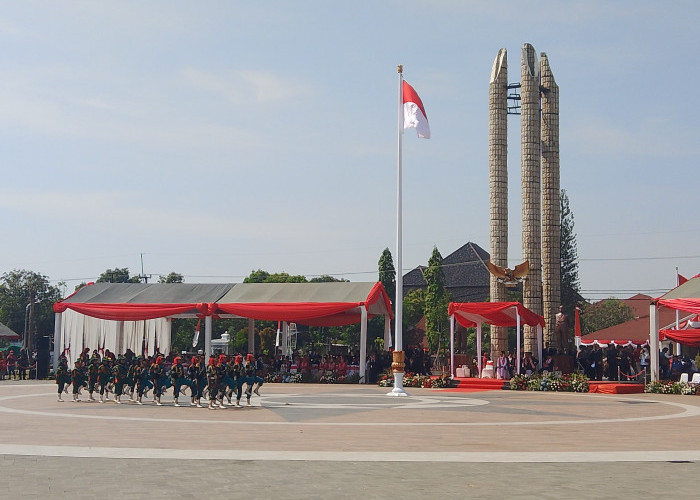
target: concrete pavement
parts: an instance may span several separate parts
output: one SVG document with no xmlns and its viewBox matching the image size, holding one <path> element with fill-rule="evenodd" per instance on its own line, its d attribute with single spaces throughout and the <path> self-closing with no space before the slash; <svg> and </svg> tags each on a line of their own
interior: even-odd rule
<svg viewBox="0 0 700 500">
<path fill-rule="evenodd" d="M 461 393 L 409 388 L 410 398 L 387 398 L 387 388 L 341 385 L 265 384 L 251 408 L 204 409 L 172 406 L 172 398 L 163 397 L 166 406 L 56 401 L 56 384 L 32 381 L 2 381 L 0 389 L 0 490 L 29 496 L 50 494 L 55 498 L 92 498 L 101 491 L 116 492 L 135 498 L 172 498 L 174 490 L 182 498 L 200 498 L 203 493 L 224 494 L 231 498 L 387 498 L 391 497 L 496 498 L 514 494 L 521 498 L 611 498 L 636 491 L 651 494 L 693 492 L 700 466 L 700 397 L 664 395 L 601 395 L 496 391 Z"/>
</svg>

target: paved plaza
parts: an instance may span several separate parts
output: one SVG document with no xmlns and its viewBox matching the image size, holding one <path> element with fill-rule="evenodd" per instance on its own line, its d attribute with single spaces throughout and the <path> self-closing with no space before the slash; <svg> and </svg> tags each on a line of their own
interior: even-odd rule
<svg viewBox="0 0 700 500">
<path fill-rule="evenodd" d="M 163 397 L 164 406 L 88 402 L 84 392 L 79 403 L 56 401 L 56 385 L 49 382 L 0 381 L 0 491 L 13 494 L 7 498 L 92 498 L 105 495 L 132 498 L 201 498 L 208 494 L 231 498 L 317 499 L 339 498 L 504 498 L 614 498 L 656 494 L 697 494 L 700 475 L 700 397 L 647 394 L 613 395 L 496 391 L 466 392 L 410 388 L 408 398 L 387 397 L 388 389 L 371 386 L 293 384 L 265 384 L 251 407 L 211 410 L 189 407 L 174 407 L 170 396 Z"/>
</svg>

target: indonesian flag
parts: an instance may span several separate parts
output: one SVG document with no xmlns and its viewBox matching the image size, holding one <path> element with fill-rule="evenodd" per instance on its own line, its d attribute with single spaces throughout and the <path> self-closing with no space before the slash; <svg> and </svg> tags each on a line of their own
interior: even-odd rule
<svg viewBox="0 0 700 500">
<path fill-rule="evenodd" d="M 412 128 L 416 128 L 418 137 L 429 139 L 430 133 L 429 124 L 422 101 L 414 89 L 405 81 L 403 81 L 402 92 L 403 96 L 404 124 L 404 129 Z"/>
<path fill-rule="evenodd" d="M 575 336 L 580 338 L 582 334 L 581 328 L 580 317 L 580 308 L 576 307 L 575 310 Z"/>
</svg>

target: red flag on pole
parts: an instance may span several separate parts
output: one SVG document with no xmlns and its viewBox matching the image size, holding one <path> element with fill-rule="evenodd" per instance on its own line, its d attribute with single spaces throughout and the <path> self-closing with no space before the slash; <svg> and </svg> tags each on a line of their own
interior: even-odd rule
<svg viewBox="0 0 700 500">
<path fill-rule="evenodd" d="M 576 307 L 575 310 L 575 336 L 580 338 L 582 334 L 581 330 L 580 317 L 580 308 Z"/>
<path fill-rule="evenodd" d="M 430 129 L 425 109 L 421 100 L 416 91 L 404 80 L 402 84 L 403 106 L 404 110 L 403 125 L 403 129 L 412 128 L 416 128 L 418 137 L 430 139 Z"/>
</svg>

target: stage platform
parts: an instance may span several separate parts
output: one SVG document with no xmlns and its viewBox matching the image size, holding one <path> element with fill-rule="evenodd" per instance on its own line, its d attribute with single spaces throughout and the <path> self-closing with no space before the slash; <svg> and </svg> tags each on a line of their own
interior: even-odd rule
<svg viewBox="0 0 700 500">
<path fill-rule="evenodd" d="M 465 378 L 455 377 L 452 387 L 443 390 L 457 392 L 473 392 L 509 389 L 509 381 L 505 380 L 484 378 Z M 635 394 L 644 392 L 644 384 L 640 383 L 607 381 L 589 381 L 589 393 L 616 394 Z"/>
<path fill-rule="evenodd" d="M 592 393 L 615 394 L 629 394 L 644 393 L 644 389 L 645 387 L 643 383 L 607 381 L 589 381 L 589 392 Z"/>
<path fill-rule="evenodd" d="M 500 379 L 480 378 L 468 378 L 454 377 L 453 387 L 445 390 L 453 390 L 456 392 L 470 392 L 485 391 L 500 390 L 509 388 L 508 381 Z"/>
</svg>

